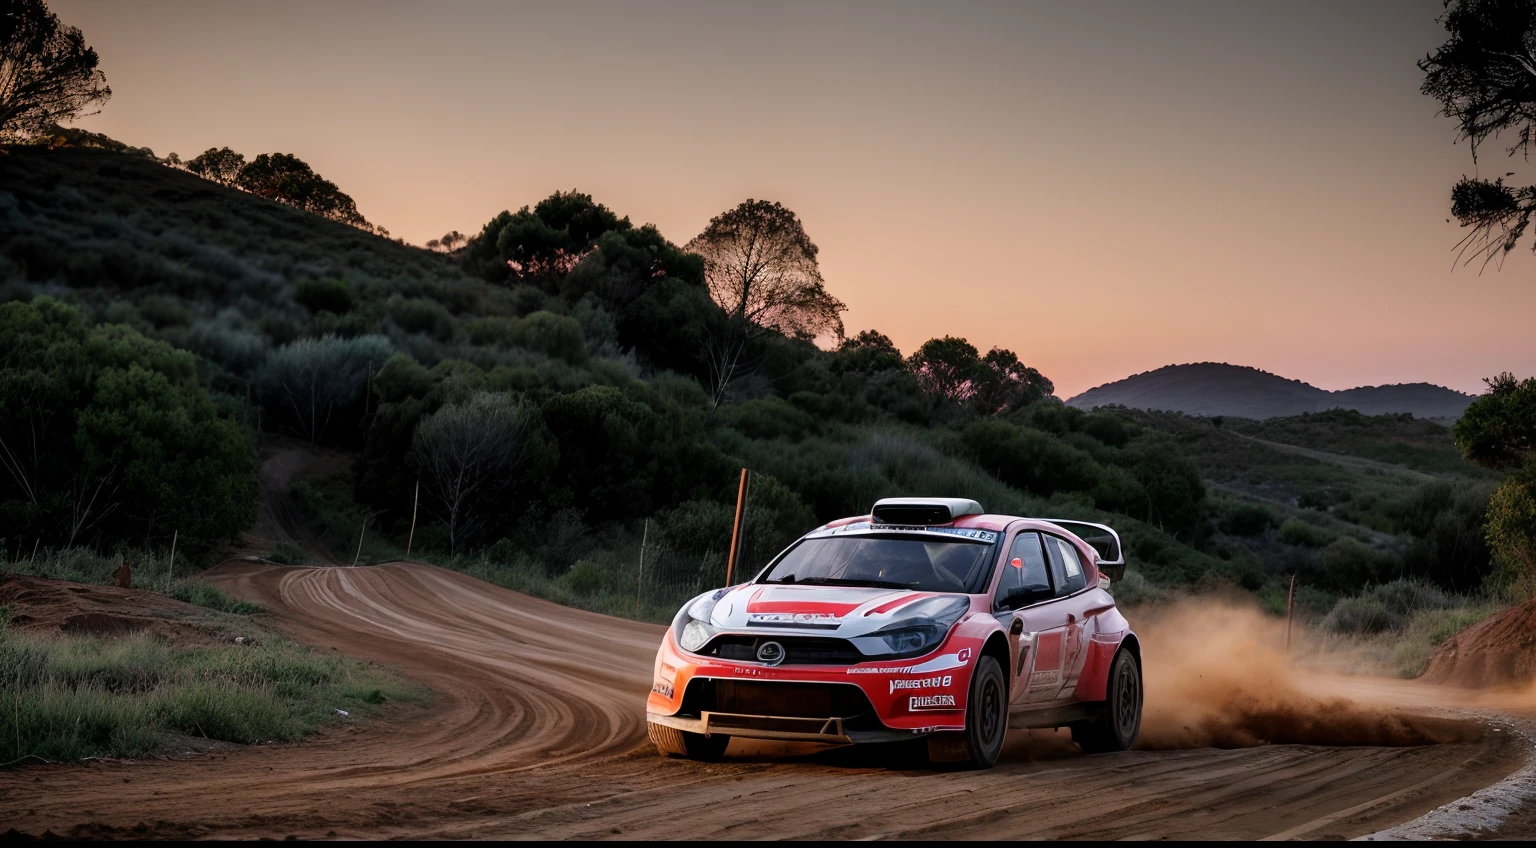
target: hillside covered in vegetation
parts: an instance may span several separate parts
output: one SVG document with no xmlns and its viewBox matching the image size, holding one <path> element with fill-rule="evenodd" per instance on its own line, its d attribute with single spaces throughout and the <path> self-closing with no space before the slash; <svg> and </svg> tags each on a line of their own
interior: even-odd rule
<svg viewBox="0 0 1536 848">
<path fill-rule="evenodd" d="M 13 146 L 0 159 L 0 319 L 47 344 L 1 340 L 0 435 L 12 456 L 0 477 L 7 555 L 21 560 L 31 548 L 165 549 L 176 535 L 205 561 L 253 520 L 258 447 L 274 436 L 348 453 L 353 471 L 295 492 L 309 520 L 342 551 L 361 543 L 363 559 L 396 557 L 405 549 L 578 603 L 626 612 L 613 598 L 634 597 L 637 549 L 646 541 L 647 573 L 672 584 L 661 602 L 723 581 L 738 468 L 755 471 L 743 558 L 751 570 L 815 523 L 865 511 L 877 497 L 922 494 L 976 497 L 991 511 L 1110 521 L 1126 534 L 1136 590 L 1228 583 L 1272 593 L 1295 572 L 1327 597 L 1405 576 L 1466 591 L 1490 571 L 1476 538 L 1489 484 L 1457 457 L 1444 427 L 1401 417 L 1227 423 L 1114 409 L 1086 412 L 1056 400 L 1047 379 L 1000 348 L 983 354 L 963 340 L 941 335 L 905 357 L 878 331 L 842 334 L 833 280 L 823 289 L 810 239 L 785 237 L 807 287 L 760 310 L 715 283 L 745 220 L 798 229 L 792 212 L 753 200 L 723 215 L 685 249 L 575 191 L 500 215 L 453 252 L 422 250 L 209 180 L 131 152 Z M 1463 545 L 1450 560 L 1438 553 L 1448 532 Z M 155 451 L 188 459 L 180 464 L 143 461 Z M 114 455 L 101 433 L 127 433 Z"/>
<path fill-rule="evenodd" d="M 1428 383 L 1366 386 L 1332 392 L 1255 368 L 1221 363 L 1207 362 L 1166 366 L 1087 390 L 1068 400 L 1069 405 L 1085 409 L 1113 406 L 1211 416 L 1232 416 L 1259 419 L 1294 416 L 1337 409 L 1350 410 L 1369 415 L 1410 414 L 1419 418 L 1436 419 L 1447 424 L 1457 418 L 1473 400 L 1472 396 Z"/>
</svg>

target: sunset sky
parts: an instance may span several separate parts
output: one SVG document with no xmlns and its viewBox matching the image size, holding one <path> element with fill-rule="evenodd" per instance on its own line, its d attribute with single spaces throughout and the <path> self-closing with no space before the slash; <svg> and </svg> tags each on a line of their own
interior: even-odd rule
<svg viewBox="0 0 1536 848">
<path fill-rule="evenodd" d="M 184 159 L 212 146 L 296 154 L 353 196 L 365 216 L 417 245 L 453 229 L 473 234 L 498 211 L 532 203 L 558 189 L 578 189 L 683 244 L 714 215 L 749 197 L 779 200 L 799 214 L 817 245 L 829 289 L 846 302 L 848 331 L 878 328 L 908 352 L 930 336 L 963 335 L 979 347 L 1007 346 L 1055 381 L 1060 397 L 1168 363 L 1211 360 L 1254 366 L 1330 389 L 1422 380 L 1476 392 L 1487 374 L 1536 372 L 1536 265 L 1523 246 L 1501 269 L 1455 266 L 1459 227 L 1447 220 L 1450 185 L 1477 167 L 1420 85 L 1415 61 L 1443 41 L 1439 0 L 1359 2 L 890 3 L 334 3 L 49 1 L 97 50 L 115 96 L 83 127 Z M 1480 165 L 1485 175 L 1531 171 L 1489 146 Z"/>
</svg>

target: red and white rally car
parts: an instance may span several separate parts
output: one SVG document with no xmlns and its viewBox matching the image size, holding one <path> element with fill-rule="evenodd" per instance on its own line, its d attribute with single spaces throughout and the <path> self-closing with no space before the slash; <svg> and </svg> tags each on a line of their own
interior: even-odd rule
<svg viewBox="0 0 1536 848">
<path fill-rule="evenodd" d="M 938 498 L 894 498 L 877 501 L 870 515 L 834 521 L 807 534 L 779 555 L 751 582 L 703 594 L 683 606 L 663 640 L 647 705 L 649 737 L 662 753 L 704 759 L 721 757 L 731 737 L 845 744 L 925 739 L 929 760 L 990 768 L 998 758 L 1007 728 L 1070 727 L 1075 741 L 1088 753 L 1131 749 L 1140 729 L 1143 692 L 1139 643 L 1107 589 L 1125 570 L 1118 534 L 1101 524 L 985 514 L 974 500 Z"/>
</svg>

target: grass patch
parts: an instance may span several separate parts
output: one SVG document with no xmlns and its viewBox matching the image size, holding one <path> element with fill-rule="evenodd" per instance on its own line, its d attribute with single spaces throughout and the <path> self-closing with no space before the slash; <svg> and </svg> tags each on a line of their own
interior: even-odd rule
<svg viewBox="0 0 1536 848">
<path fill-rule="evenodd" d="M 131 566 L 133 588 L 165 595 L 179 601 L 226 613 L 246 615 L 261 611 L 259 605 L 237 600 L 195 576 L 178 576 L 172 573 L 169 552 L 126 551 L 121 558 Z M 32 556 L 0 565 L 0 569 L 14 573 L 97 585 L 116 585 L 114 574 L 120 563 L 118 556 L 103 556 L 83 547 L 56 550 L 43 550 Z"/>
<path fill-rule="evenodd" d="M 309 563 L 309 556 L 303 548 L 289 541 L 285 540 L 277 543 L 273 550 L 266 558 L 272 562 L 288 565 L 304 565 Z"/>
<path fill-rule="evenodd" d="M 334 654 L 321 653 L 270 635 L 247 642 L 180 648 L 147 633 L 117 638 L 86 636 L 42 636 L 5 629 L 0 622 L 0 763 L 19 763 L 35 758 L 53 761 L 77 761 L 92 757 L 145 757 L 167 749 L 178 737 L 191 736 L 242 744 L 292 741 L 343 719 L 337 709 L 356 717 L 370 715 L 389 702 L 425 703 L 430 694 L 387 669 Z"/>
<path fill-rule="evenodd" d="M 1415 614 L 1401 637 L 1393 659 L 1399 676 L 1406 678 L 1416 678 L 1424 673 L 1435 650 L 1443 643 L 1457 633 L 1481 621 L 1497 611 L 1498 607 L 1488 602 L 1473 602 L 1463 606 L 1446 609 L 1425 610 Z"/>
</svg>

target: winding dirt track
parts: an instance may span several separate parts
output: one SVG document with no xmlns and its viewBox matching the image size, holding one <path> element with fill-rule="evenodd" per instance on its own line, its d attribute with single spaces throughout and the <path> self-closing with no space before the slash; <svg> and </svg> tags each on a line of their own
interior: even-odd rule
<svg viewBox="0 0 1536 848">
<path fill-rule="evenodd" d="M 431 567 L 401 564 L 363 568 L 290 568 L 242 564 L 221 566 L 209 576 L 225 590 L 274 610 L 279 627 L 302 641 L 393 664 L 437 691 L 431 709 L 335 733 L 305 744 L 265 747 L 180 761 L 35 768 L 0 773 L 0 829 L 75 836 L 645 838 L 1172 838 L 1348 837 L 1399 823 L 1500 779 L 1523 761 L 1521 743 L 1508 734 L 1486 733 L 1476 742 L 1405 748 L 1279 746 L 1082 756 L 1055 734 L 1015 734 L 996 770 L 965 773 L 901 770 L 874 753 L 747 751 L 713 766 L 661 759 L 644 743 L 643 708 L 659 627 L 570 610 Z"/>
</svg>

